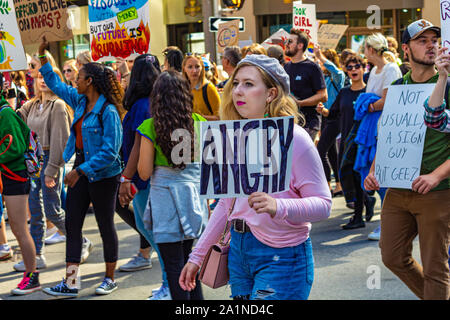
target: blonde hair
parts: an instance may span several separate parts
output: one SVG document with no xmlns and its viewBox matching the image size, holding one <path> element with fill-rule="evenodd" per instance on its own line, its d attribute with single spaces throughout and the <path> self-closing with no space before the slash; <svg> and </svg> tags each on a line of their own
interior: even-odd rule
<svg viewBox="0 0 450 320">
<path fill-rule="evenodd" d="M 241 49 L 241 53 L 243 59 L 247 54 L 256 54 L 267 55 L 267 50 L 261 45 L 257 43 L 254 43 L 249 46 L 246 46 Z"/>
<path fill-rule="evenodd" d="M 189 78 L 186 72 L 185 71 L 185 67 L 187 63 L 188 60 L 192 58 L 192 59 L 196 59 L 200 64 L 202 69 L 200 76 L 199 82 L 201 81 L 202 85 L 205 82 L 206 78 L 206 73 L 204 64 L 202 59 L 201 56 L 200 56 L 196 54 L 192 54 L 194 55 L 189 55 L 184 58 L 182 64 L 182 73 L 186 80 L 188 80 L 190 84 L 190 82 Z"/>
<path fill-rule="evenodd" d="M 77 56 L 76 59 L 76 60 L 79 64 L 84 65 L 88 63 L 93 62 L 93 60 L 91 54 L 89 50 L 88 50 L 80 52 Z"/>
<path fill-rule="evenodd" d="M 266 107 L 265 113 L 267 113 L 269 117 L 275 117 L 294 116 L 294 122 L 303 126 L 305 122 L 304 117 L 298 112 L 298 108 L 296 103 L 289 95 L 285 93 L 281 85 L 276 82 L 266 71 L 250 63 L 242 62 L 244 63 L 239 64 L 228 81 L 224 88 L 223 97 L 219 113 L 221 120 L 239 120 L 243 119 L 236 109 L 232 97 L 233 83 L 236 75 L 242 67 L 249 66 L 255 67 L 259 72 L 263 81 L 267 88 L 277 88 L 277 95 Z"/>
<path fill-rule="evenodd" d="M 374 49 L 377 54 L 378 55 L 383 57 L 389 62 L 396 62 L 396 58 L 394 54 L 388 49 L 388 42 L 386 38 L 380 33 L 375 33 L 371 35 L 370 35 L 366 38 L 365 43 L 366 46 Z"/>
<path fill-rule="evenodd" d="M 70 59 L 66 61 L 65 61 L 63 66 L 69 65 L 71 65 L 69 66 L 73 68 L 75 72 L 79 72 L 78 71 L 76 67 L 76 60 L 74 59 Z"/>
</svg>

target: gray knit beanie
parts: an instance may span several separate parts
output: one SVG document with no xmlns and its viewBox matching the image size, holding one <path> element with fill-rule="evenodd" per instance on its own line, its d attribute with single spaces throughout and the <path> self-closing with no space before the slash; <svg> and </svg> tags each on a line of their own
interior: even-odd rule
<svg viewBox="0 0 450 320">
<path fill-rule="evenodd" d="M 277 59 L 269 57 L 265 55 L 256 54 L 248 55 L 238 63 L 238 66 L 244 63 L 248 63 L 256 66 L 262 69 L 272 77 L 275 81 L 281 85 L 285 93 L 289 95 L 290 89 L 290 82 L 288 74 L 286 72 Z"/>
</svg>

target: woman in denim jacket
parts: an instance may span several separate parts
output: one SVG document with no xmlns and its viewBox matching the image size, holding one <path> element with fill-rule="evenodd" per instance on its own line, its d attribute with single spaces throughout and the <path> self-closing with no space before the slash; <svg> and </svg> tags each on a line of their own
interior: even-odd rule
<svg viewBox="0 0 450 320">
<path fill-rule="evenodd" d="M 118 288 L 114 280 L 114 272 L 118 256 L 118 241 L 113 219 L 121 169 L 121 162 L 119 153 L 122 142 L 121 112 L 123 97 L 123 91 L 112 70 L 99 63 L 88 63 L 79 71 L 76 89 L 64 83 L 53 71 L 44 54 L 44 49 L 48 44 L 44 39 L 39 48 L 40 59 L 42 66 L 40 70 L 48 87 L 74 110 L 74 120 L 71 127 L 69 139 L 63 154 L 64 161 L 68 162 L 75 153 L 76 155 L 74 169 L 66 174 L 64 181 L 68 188 L 66 204 L 66 230 L 67 234 L 66 249 L 66 278 L 59 284 L 51 288 L 47 288 L 43 291 L 52 295 L 77 296 L 79 288 L 78 269 L 80 263 L 82 244 L 82 227 L 89 204 L 93 203 L 96 218 L 103 242 L 104 258 L 106 265 L 106 273 L 103 282 L 96 290 L 96 294 L 108 294 Z"/>
</svg>

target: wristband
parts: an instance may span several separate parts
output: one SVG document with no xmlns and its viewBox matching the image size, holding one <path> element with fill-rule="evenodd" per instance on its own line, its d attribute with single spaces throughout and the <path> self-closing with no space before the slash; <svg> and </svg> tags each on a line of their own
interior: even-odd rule
<svg viewBox="0 0 450 320">
<path fill-rule="evenodd" d="M 122 175 L 120 178 L 120 183 L 131 182 L 131 179 L 128 178 Z"/>
</svg>

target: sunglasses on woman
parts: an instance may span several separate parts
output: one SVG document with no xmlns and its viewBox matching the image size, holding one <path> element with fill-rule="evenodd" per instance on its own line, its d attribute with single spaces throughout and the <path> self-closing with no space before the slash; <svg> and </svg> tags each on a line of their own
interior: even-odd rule
<svg viewBox="0 0 450 320">
<path fill-rule="evenodd" d="M 65 69 L 67 70 L 63 70 L 63 74 L 67 73 L 71 73 L 73 71 L 70 69 Z"/>
<path fill-rule="evenodd" d="M 355 65 L 350 65 L 345 68 L 349 71 L 350 71 L 354 69 L 357 70 L 361 68 L 361 64 L 357 64 Z"/>
<path fill-rule="evenodd" d="M 36 67 L 37 66 L 33 63 L 29 63 L 29 67 L 34 70 Z"/>
</svg>

